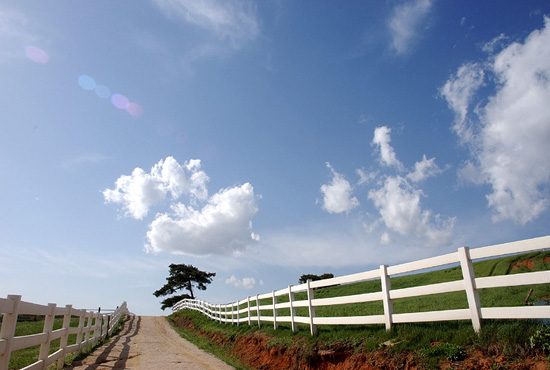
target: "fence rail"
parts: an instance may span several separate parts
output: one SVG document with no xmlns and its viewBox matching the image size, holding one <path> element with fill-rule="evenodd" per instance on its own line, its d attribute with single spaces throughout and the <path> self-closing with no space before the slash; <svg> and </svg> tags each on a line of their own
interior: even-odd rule
<svg viewBox="0 0 550 370">
<path fill-rule="evenodd" d="M 63 367 L 66 355 L 75 352 L 83 352 L 87 350 L 89 345 L 94 345 L 112 334 L 122 316 L 128 312 L 126 302 L 112 312 L 108 314 L 81 309 L 74 309 L 71 304 L 60 308 L 54 303 L 43 305 L 22 301 L 20 295 L 10 295 L 6 298 L 0 298 L 0 312 L 2 319 L 0 333 L 0 370 L 8 369 L 11 353 L 14 351 L 40 345 L 39 360 L 23 369 L 30 370 L 45 369 L 57 361 L 57 370 Z M 18 318 L 23 315 L 44 316 L 44 327 L 41 333 L 23 336 L 14 336 Z M 61 338 L 59 349 L 53 353 L 49 354 L 51 341 Z M 56 316 L 63 316 L 62 328 L 53 331 L 54 320 Z M 71 334 L 76 335 L 76 343 L 68 346 L 68 339 Z M 71 326 L 71 320 L 74 316 L 79 319 L 78 327 Z"/>
<path fill-rule="evenodd" d="M 439 256 L 393 266 L 381 265 L 379 269 L 338 277 L 304 283 L 268 293 L 251 296 L 237 302 L 226 304 L 211 304 L 202 300 L 184 299 L 173 306 L 173 312 L 183 309 L 192 309 L 222 323 L 240 324 L 245 323 L 251 326 L 254 321 L 261 327 L 261 322 L 272 322 L 275 329 L 280 322 L 290 323 L 293 331 L 297 331 L 297 322 L 309 325 L 311 334 L 315 336 L 318 325 L 351 325 L 384 324 L 388 331 L 393 324 L 402 323 L 462 320 L 471 320 L 476 333 L 480 330 L 482 319 L 517 319 L 550 318 L 550 306 L 500 307 L 482 307 L 479 298 L 479 289 L 550 283 L 550 271 L 531 272 L 519 274 L 476 278 L 474 274 L 473 260 L 493 258 L 507 255 L 550 249 L 550 236 L 536 238 L 474 249 L 462 247 L 455 252 Z M 393 313 L 393 300 L 403 298 L 454 292 L 465 291 L 468 308 L 425 312 Z M 400 274 L 412 274 L 421 270 L 432 269 L 459 263 L 462 273 L 462 280 L 397 289 L 391 289 L 391 277 Z M 316 317 L 314 310 L 318 307 L 370 302 L 382 300 L 384 315 L 330 317 Z M 381 290 L 377 292 L 316 299 L 314 295 L 314 289 L 343 284 L 355 283 L 370 280 L 380 280 Z M 307 307 L 308 316 L 296 316 L 296 308 Z M 307 298 L 297 300 L 294 295 L 299 292 L 307 292 Z M 285 309 L 290 314 L 286 316 L 278 316 L 279 309 Z M 279 297 L 288 297 L 288 302 L 278 303 Z M 270 304 L 261 304 L 261 300 L 270 300 Z"/>
</svg>

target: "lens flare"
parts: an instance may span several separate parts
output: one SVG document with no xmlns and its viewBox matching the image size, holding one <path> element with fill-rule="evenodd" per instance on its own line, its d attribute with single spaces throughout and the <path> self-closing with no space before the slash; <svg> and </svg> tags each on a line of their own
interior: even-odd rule
<svg viewBox="0 0 550 370">
<path fill-rule="evenodd" d="M 109 88 L 103 85 L 97 85 L 95 88 L 95 92 L 98 97 L 103 98 L 105 99 L 110 97 L 111 96 L 111 92 Z"/>
<path fill-rule="evenodd" d="M 129 114 L 135 117 L 138 117 L 142 115 L 143 113 L 143 109 L 139 104 L 135 103 L 131 102 L 133 103 L 129 103 L 128 107 L 126 109 Z"/>
<path fill-rule="evenodd" d="M 46 64 L 48 63 L 50 58 L 48 54 L 42 49 L 38 47 L 30 45 L 25 47 L 25 53 L 28 58 L 32 61 L 39 64 Z"/>
<path fill-rule="evenodd" d="M 81 88 L 87 91 L 91 91 L 95 89 L 96 88 L 96 84 L 95 80 L 91 77 L 87 75 L 80 75 L 78 79 L 78 83 Z"/>
<path fill-rule="evenodd" d="M 117 108 L 121 110 L 126 110 L 128 114 L 134 117 L 140 117 L 143 113 L 143 107 L 136 103 L 132 102 L 125 96 L 119 93 L 111 94 L 111 90 L 107 86 L 103 85 L 98 85 L 95 80 L 91 76 L 83 74 L 78 77 L 78 83 L 81 88 L 87 91 L 94 91 L 99 98 L 106 99 L 110 98 L 111 103 Z"/>
<path fill-rule="evenodd" d="M 127 109 L 130 103 L 128 99 L 128 98 L 123 95 L 119 94 L 113 94 L 111 97 L 111 101 L 113 105 L 119 109 Z"/>
</svg>

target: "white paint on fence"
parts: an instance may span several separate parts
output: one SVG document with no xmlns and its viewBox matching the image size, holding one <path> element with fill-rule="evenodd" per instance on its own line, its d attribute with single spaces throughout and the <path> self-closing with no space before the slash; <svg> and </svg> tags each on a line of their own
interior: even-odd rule
<svg viewBox="0 0 550 370">
<path fill-rule="evenodd" d="M 227 323 L 236 323 L 247 322 L 250 326 L 252 320 L 257 321 L 260 326 L 262 321 L 273 322 L 275 330 L 280 322 L 290 323 L 293 333 L 297 331 L 297 323 L 309 324 L 312 336 L 316 334 L 316 325 L 352 325 L 385 324 L 387 330 L 394 324 L 402 323 L 465 320 L 470 320 L 476 332 L 480 330 L 482 319 L 521 319 L 550 318 L 550 306 L 490 307 L 485 308 L 481 306 L 478 290 L 482 289 L 550 283 L 550 271 L 531 272 L 511 275 L 475 278 L 472 262 L 477 259 L 493 258 L 513 254 L 550 249 L 550 235 L 526 240 L 473 249 L 466 247 L 459 248 L 457 252 L 393 266 L 382 265 L 379 269 L 360 273 L 305 283 L 265 294 L 261 294 L 230 304 L 238 308 L 234 311 L 222 313 L 221 307 L 227 307 L 228 305 L 213 305 L 206 302 L 189 299 L 184 299 L 173 306 L 173 311 L 184 309 L 197 310 L 212 319 Z M 395 299 L 453 292 L 465 291 L 468 304 L 468 309 L 460 309 L 394 314 L 393 303 Z M 411 273 L 458 263 L 462 271 L 462 280 L 398 289 L 391 289 L 391 277 L 400 274 Z M 315 317 L 315 307 L 370 302 L 382 300 L 384 315 L 333 317 Z M 372 280 L 381 279 L 381 291 L 347 296 L 314 299 L 313 289 Z M 300 307 L 308 307 L 308 317 L 297 316 L 295 310 Z M 295 296 L 296 292 L 307 292 L 307 299 L 296 300 Z M 281 309 L 289 309 L 290 316 L 280 316 L 277 311 Z M 277 297 L 288 296 L 289 302 L 277 303 Z M 252 317 L 251 302 L 255 302 L 256 308 L 255 316 Z M 260 300 L 271 299 L 271 304 L 261 305 Z M 268 311 L 273 316 L 261 315 L 261 311 Z"/>
<path fill-rule="evenodd" d="M 126 301 L 112 313 L 104 314 L 83 309 L 74 309 L 71 304 L 64 307 L 57 307 L 56 303 L 51 303 L 46 306 L 22 301 L 20 295 L 8 295 L 7 299 L 0 297 L 0 312 L 3 316 L 0 332 L 0 370 L 8 369 L 11 353 L 14 351 L 40 345 L 38 360 L 23 370 L 44 369 L 57 361 L 57 369 L 62 369 L 66 357 L 69 353 L 86 351 L 89 345 L 95 346 L 95 344 L 112 334 L 122 316 L 128 313 Z M 42 333 L 23 336 L 14 336 L 19 315 L 29 315 L 44 316 L 44 323 Z M 51 341 L 61 338 L 59 348 L 56 352 L 49 354 Z M 53 331 L 54 320 L 56 316 L 63 316 L 62 328 Z M 79 317 L 79 327 L 70 327 L 71 317 Z M 76 334 L 76 343 L 69 346 L 68 339 L 70 334 Z"/>
</svg>

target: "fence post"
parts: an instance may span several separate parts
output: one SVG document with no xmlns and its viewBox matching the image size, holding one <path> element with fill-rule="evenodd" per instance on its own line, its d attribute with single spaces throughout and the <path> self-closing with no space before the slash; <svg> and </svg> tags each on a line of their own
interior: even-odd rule
<svg viewBox="0 0 550 370">
<path fill-rule="evenodd" d="M 278 326 L 277 321 L 277 307 L 276 309 L 277 302 L 277 298 L 275 294 L 275 290 L 273 290 L 272 293 L 273 311 L 274 330 L 277 330 Z"/>
<path fill-rule="evenodd" d="M 475 275 L 472 262 L 470 256 L 468 247 L 462 247 L 458 249 L 459 259 L 461 266 L 468 303 L 471 315 L 472 323 L 475 332 L 478 333 L 481 327 L 480 314 L 481 307 L 478 290 L 476 288 L 475 279 Z"/>
<path fill-rule="evenodd" d="M 83 330 L 86 312 L 87 311 L 82 312 L 82 309 L 79 314 L 79 323 L 76 342 L 78 345 L 78 351 L 77 355 L 81 353 L 82 341 Z"/>
<path fill-rule="evenodd" d="M 92 329 L 93 327 L 94 333 L 92 337 L 90 331 L 90 340 L 92 347 L 94 347 L 97 340 L 97 329 L 98 317 L 97 313 L 92 313 L 92 318 L 91 318 L 93 325 L 91 328 Z"/>
<path fill-rule="evenodd" d="M 13 301 L 13 308 L 11 313 L 7 313 L 3 315 L 2 324 L 0 331 L 0 337 L 6 340 L 5 348 L 3 353 L 0 353 L 0 369 L 8 369 L 9 362 L 11 353 L 11 347 L 15 333 L 17 321 L 19 305 L 21 301 L 21 295 L 8 295 L 7 298 Z"/>
<path fill-rule="evenodd" d="M 256 305 L 257 315 L 258 327 L 261 328 L 261 318 L 260 307 L 259 294 L 256 294 Z"/>
<path fill-rule="evenodd" d="M 98 308 L 99 324 L 99 341 L 101 341 L 103 337 L 103 315 L 101 313 L 101 307 Z"/>
<path fill-rule="evenodd" d="M 250 296 L 248 296 L 247 299 L 247 303 L 248 319 L 248 325 L 251 326 L 251 313 L 250 300 Z"/>
<path fill-rule="evenodd" d="M 92 326 L 92 323 L 93 313 L 91 310 L 90 312 L 86 312 L 86 317 L 87 315 L 88 320 L 86 324 L 86 329 L 85 338 L 84 343 L 85 341 L 85 347 L 84 351 L 86 352 L 88 351 L 88 347 L 90 340 L 90 334 Z"/>
<path fill-rule="evenodd" d="M 291 326 L 293 333 L 296 333 L 297 331 L 297 325 L 295 321 L 294 322 L 294 318 L 296 314 L 295 308 L 293 306 L 294 297 L 294 293 L 292 291 L 292 285 L 289 285 L 288 288 L 289 294 L 290 314 L 291 322 Z"/>
<path fill-rule="evenodd" d="M 57 365 L 58 370 L 63 368 L 65 361 L 66 353 L 66 349 L 68 341 L 72 310 L 72 305 L 69 304 L 65 306 L 66 310 L 63 320 L 63 327 L 66 333 L 61 337 L 60 344 L 60 349 L 63 351 L 61 356 L 58 360 Z"/>
<path fill-rule="evenodd" d="M 310 328 L 310 332 L 312 336 L 316 336 L 317 332 L 316 325 L 314 324 L 315 312 L 315 308 L 312 304 L 312 299 L 313 301 L 314 295 L 313 288 L 311 288 L 310 284 L 312 280 L 308 278 L 307 283 L 307 294 L 308 302 L 309 314 Z"/>
<path fill-rule="evenodd" d="M 45 363 L 48 359 L 51 340 L 51 333 L 53 329 L 55 315 L 56 303 L 49 303 L 48 305 L 49 309 L 49 313 L 45 316 L 43 328 L 43 333 L 48 333 L 47 341 L 40 345 L 39 357 L 39 361 L 43 361 L 42 362 L 44 370 L 46 368 Z"/>
<path fill-rule="evenodd" d="M 228 322 L 228 314 L 227 305 L 224 305 L 224 324 L 227 324 Z"/>
<path fill-rule="evenodd" d="M 111 323 L 111 315 L 113 314 L 108 314 L 107 317 L 107 335 L 108 337 L 111 333 L 111 327 L 110 329 Z"/>
<path fill-rule="evenodd" d="M 380 265 L 380 274 L 383 299 L 383 303 L 385 320 L 385 326 L 387 331 L 391 330 L 392 322 L 393 308 L 393 304 L 391 299 L 389 293 L 391 289 L 391 281 L 389 276 L 387 273 L 387 265 Z"/>
<path fill-rule="evenodd" d="M 102 333 L 101 331 L 102 327 L 102 315 L 99 310 L 96 314 L 95 328 L 96 328 L 94 332 L 94 345 L 101 341 L 101 337 Z"/>
</svg>

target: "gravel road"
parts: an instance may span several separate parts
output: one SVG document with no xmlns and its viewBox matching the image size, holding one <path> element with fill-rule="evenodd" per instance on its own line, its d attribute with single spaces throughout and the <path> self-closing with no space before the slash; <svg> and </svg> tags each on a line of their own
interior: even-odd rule
<svg viewBox="0 0 550 370">
<path fill-rule="evenodd" d="M 180 337 L 172 328 L 164 317 L 138 316 L 128 316 L 118 336 L 111 339 L 111 341 L 98 348 L 89 356 L 68 368 L 73 370 L 132 369 L 142 370 L 157 369 L 184 369 L 195 370 L 212 369 L 221 370 L 233 368 L 217 358 L 201 350 L 194 345 Z"/>
</svg>

